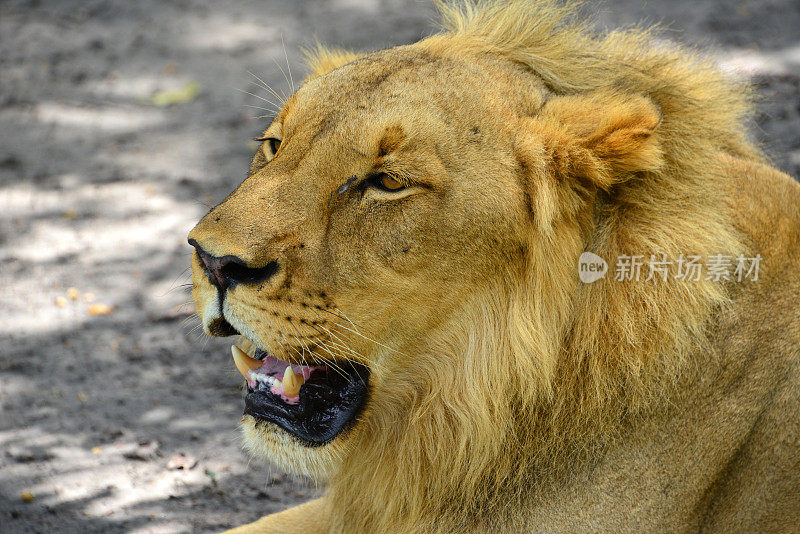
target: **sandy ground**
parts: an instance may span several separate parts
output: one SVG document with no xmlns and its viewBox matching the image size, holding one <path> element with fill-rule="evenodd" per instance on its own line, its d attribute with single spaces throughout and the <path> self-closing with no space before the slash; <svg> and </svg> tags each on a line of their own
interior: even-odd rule
<svg viewBox="0 0 800 534">
<path fill-rule="evenodd" d="M 372 49 L 413 41 L 431 32 L 429 5 L 408 0 L 248 1 L 176 0 L 167 1 L 9 0 L 0 3 L 0 532 L 214 532 L 310 498 L 318 490 L 247 459 L 235 428 L 242 409 L 238 380 L 225 342 L 207 339 L 198 331 L 186 288 L 189 248 L 184 238 L 196 219 L 244 178 L 254 137 L 265 125 L 269 96 L 249 72 L 256 73 L 280 93 L 292 90 L 282 71 L 290 62 L 294 84 L 302 75 L 301 48 L 320 41 L 356 49 Z M 795 0 L 640 0 L 610 0 L 598 7 L 600 25 L 610 28 L 643 20 L 667 24 L 669 38 L 710 46 L 725 68 L 753 80 L 763 98 L 753 131 L 782 170 L 800 176 L 800 3 Z"/>
</svg>

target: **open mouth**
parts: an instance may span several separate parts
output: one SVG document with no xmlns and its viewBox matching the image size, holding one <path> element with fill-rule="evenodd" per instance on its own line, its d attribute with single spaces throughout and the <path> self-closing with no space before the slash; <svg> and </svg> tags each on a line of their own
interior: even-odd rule
<svg viewBox="0 0 800 534">
<path fill-rule="evenodd" d="M 274 423 L 310 446 L 318 446 L 329 442 L 350 425 L 364 404 L 367 396 L 368 367 L 352 362 L 337 361 L 324 365 L 294 365 L 257 349 L 253 359 L 235 345 L 231 349 L 237 367 L 247 380 L 247 389 L 244 412 L 258 419 Z"/>
</svg>

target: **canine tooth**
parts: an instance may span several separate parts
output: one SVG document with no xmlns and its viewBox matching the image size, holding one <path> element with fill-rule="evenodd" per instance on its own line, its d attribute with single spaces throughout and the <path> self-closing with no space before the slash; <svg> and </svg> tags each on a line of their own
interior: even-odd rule
<svg viewBox="0 0 800 534">
<path fill-rule="evenodd" d="M 283 394 L 287 397 L 296 397 L 299 393 L 300 387 L 305 381 L 302 375 L 295 374 L 292 369 L 291 365 L 286 367 L 283 379 Z"/>
<path fill-rule="evenodd" d="M 250 371 L 255 370 L 261 367 L 262 363 L 261 361 L 251 358 L 236 345 L 232 345 L 231 350 L 234 362 L 240 373 L 247 379 Z"/>
</svg>

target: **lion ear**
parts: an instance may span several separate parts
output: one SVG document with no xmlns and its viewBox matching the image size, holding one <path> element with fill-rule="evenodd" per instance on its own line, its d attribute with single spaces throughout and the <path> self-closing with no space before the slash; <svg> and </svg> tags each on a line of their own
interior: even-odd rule
<svg viewBox="0 0 800 534">
<path fill-rule="evenodd" d="M 353 61 L 362 55 L 354 52 L 336 48 L 329 48 L 323 45 L 318 44 L 316 47 L 305 52 L 305 62 L 309 68 L 309 72 L 306 81 L 322 76 L 335 69 Z"/>
<path fill-rule="evenodd" d="M 651 99 L 637 95 L 625 95 L 613 92 L 596 92 L 586 95 L 552 97 L 527 124 L 527 133 L 536 135 L 541 143 L 546 167 L 561 180 L 576 180 L 580 186 L 587 186 L 607 190 L 640 172 L 657 170 L 664 162 L 657 132 L 661 119 L 661 111 Z"/>
</svg>

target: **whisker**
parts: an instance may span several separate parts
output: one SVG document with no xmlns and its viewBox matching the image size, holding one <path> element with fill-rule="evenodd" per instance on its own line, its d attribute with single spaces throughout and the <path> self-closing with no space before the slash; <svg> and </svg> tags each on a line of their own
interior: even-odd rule
<svg viewBox="0 0 800 534">
<path fill-rule="evenodd" d="M 340 367 L 334 361 L 335 359 L 343 357 L 339 354 L 334 353 L 323 341 L 321 344 L 320 342 L 320 347 L 331 355 L 331 359 L 326 361 L 326 365 L 333 367 L 334 371 L 348 381 L 348 383 L 352 383 L 350 376 Z M 363 380 L 359 375 L 359 379 L 363 382 Z"/>
<path fill-rule="evenodd" d="M 326 360 L 326 365 L 333 368 L 335 372 L 348 381 L 348 383 L 352 383 L 351 379 L 347 374 L 335 361 L 331 360 Z M 329 350 L 328 351 L 332 356 L 334 360 L 337 356 Z"/>
<path fill-rule="evenodd" d="M 337 307 L 335 307 L 335 311 L 343 316 L 345 320 L 347 320 L 353 328 L 357 331 L 356 333 L 360 334 L 359 329 L 355 322 L 351 320 L 347 314 Z"/>
<path fill-rule="evenodd" d="M 287 84 L 289 84 L 289 79 L 286 73 L 276 59 L 273 57 L 272 59 L 275 64 L 279 69 L 281 73 L 282 73 Z M 287 98 L 284 94 L 284 100 L 287 100 Z M 283 92 L 281 89 L 281 94 L 283 94 Z"/>
<path fill-rule="evenodd" d="M 294 93 L 295 89 L 292 74 L 284 40 L 283 34 L 281 34 L 281 40 L 285 58 L 290 80 L 290 85 L 292 93 Z"/>
<path fill-rule="evenodd" d="M 278 110 L 276 109 L 272 109 L 260 106 L 253 105 L 247 104 L 243 104 L 244 107 L 248 107 L 256 109 L 264 110 L 274 114 L 278 112 Z"/>
<path fill-rule="evenodd" d="M 207 348 L 209 341 L 210 343 L 211 336 L 207 335 L 204 330 L 203 332 L 202 330 L 202 335 L 204 338 L 203 347 L 202 345 L 202 350 L 204 350 Z"/>
<path fill-rule="evenodd" d="M 195 320 L 199 320 L 199 315 L 198 317 L 197 313 L 192 313 L 192 314 L 185 318 L 181 321 L 180 328 L 182 329 L 188 326 L 190 322 Z M 201 326 L 201 323 L 197 323 L 200 324 Z"/>
<path fill-rule="evenodd" d="M 277 99 L 281 101 L 282 105 L 285 105 L 286 101 L 284 97 L 283 100 L 279 94 L 275 91 L 262 79 L 258 76 L 252 72 L 248 70 L 247 72 L 250 74 L 260 82 L 260 86 L 268 91 L 274 95 Z"/>
<path fill-rule="evenodd" d="M 357 352 L 353 349 L 345 345 L 336 342 L 329 339 L 327 342 L 332 346 L 338 349 L 345 354 L 342 354 L 354 359 L 366 363 L 370 362 L 362 355 Z"/>
<path fill-rule="evenodd" d="M 404 354 L 397 350 L 387 346 L 359 332 L 358 328 L 352 320 L 340 309 L 336 308 L 336 311 L 342 314 L 347 321 L 352 325 L 355 330 L 353 330 L 343 325 L 338 323 L 334 323 L 334 325 L 344 329 L 353 333 L 361 337 L 366 340 L 376 344 L 382 347 L 397 353 L 405 356 Z"/>
<path fill-rule="evenodd" d="M 360 333 L 357 325 L 340 309 L 336 307 L 334 312 L 323 308 L 323 311 L 326 311 L 331 314 L 342 319 L 346 320 L 355 330 L 350 330 L 354 333 L 361 336 L 370 341 L 377 343 L 377 342 L 373 340 L 368 338 Z M 334 323 L 336 325 L 346 329 L 343 325 L 339 325 L 338 323 Z"/>
<path fill-rule="evenodd" d="M 278 104 L 277 104 L 266 98 L 259 95 L 257 95 L 251 92 L 240 89 L 237 88 L 236 90 L 245 94 L 247 94 L 266 102 L 271 105 L 277 108 L 279 107 Z"/>
<path fill-rule="evenodd" d="M 321 325 L 318 325 L 324 329 L 327 334 L 336 338 L 340 342 L 339 346 L 356 356 L 364 358 L 363 356 L 356 351 L 350 347 L 346 346 L 346 340 Z M 324 333 L 318 330 L 319 333 L 324 335 Z M 336 342 L 330 341 L 334 344 Z M 316 330 L 316 326 L 312 325 L 315 328 Z"/>
<path fill-rule="evenodd" d="M 295 351 L 298 355 L 303 363 L 301 364 L 307 366 L 307 362 L 306 362 L 304 354 L 305 354 L 305 347 L 303 347 L 303 352 L 300 352 L 295 346 L 291 345 L 290 344 L 290 348 Z M 293 336 L 298 343 L 300 343 L 300 341 L 294 336 Z M 285 348 L 285 345 L 281 344 L 284 348 Z"/>
<path fill-rule="evenodd" d="M 282 96 L 275 91 L 268 85 L 259 78 L 257 79 L 261 81 L 261 83 L 258 81 L 252 82 L 256 88 L 261 89 L 268 91 L 270 95 L 274 96 L 281 104 L 285 104 L 285 101 Z"/>
<path fill-rule="evenodd" d="M 191 270 L 191 266 L 188 266 L 180 272 L 172 281 L 168 290 L 163 294 L 160 296 L 163 296 L 167 294 L 173 290 L 174 286 L 178 279 L 182 277 L 190 268 Z"/>
<path fill-rule="evenodd" d="M 305 359 L 305 352 L 308 351 L 310 357 L 312 354 L 308 347 L 302 341 L 295 336 L 293 336 L 296 341 L 301 345 L 303 349 L 303 353 L 301 355 L 301 360 L 303 361 L 303 365 L 308 366 L 307 362 Z M 300 334 L 296 327 L 292 322 L 290 324 L 297 334 L 300 335 Z"/>
<path fill-rule="evenodd" d="M 176 291 L 185 291 L 192 288 L 193 284 L 189 283 L 184 283 L 186 284 L 181 284 L 171 287 L 164 292 L 158 297 L 163 297 L 172 293 Z"/>
<path fill-rule="evenodd" d="M 347 347 L 342 347 L 341 345 L 334 343 L 329 340 L 328 342 L 321 342 L 335 349 L 339 349 L 339 353 L 337 355 L 339 358 L 347 360 L 354 360 L 365 365 L 366 366 L 370 363 L 362 356 L 356 353 L 353 353 L 352 350 Z M 358 369 L 354 367 L 354 370 L 359 379 L 363 382 L 363 379 L 358 372 Z M 342 348 L 350 354 L 342 354 L 341 351 Z M 332 352 L 329 348 L 328 351 Z"/>
<path fill-rule="evenodd" d="M 328 363 L 332 366 L 338 371 L 341 376 L 349 381 L 350 380 L 346 373 L 335 363 L 330 361 L 326 363 Z M 304 350 L 308 350 L 309 355 L 313 355 L 312 351 L 307 347 L 303 341 L 299 339 L 295 336 L 293 336 L 297 342 L 303 346 Z M 301 335 L 298 330 L 296 326 L 292 323 L 290 323 L 293 328 L 298 335 Z M 358 379 L 361 379 L 360 375 Z"/>
<path fill-rule="evenodd" d="M 192 328 L 188 333 L 188 335 L 192 335 L 199 330 L 203 329 L 202 328 L 202 323 L 199 323 L 192 327 Z"/>
<path fill-rule="evenodd" d="M 289 345 L 289 348 L 295 351 L 302 361 L 302 354 L 295 346 L 291 345 Z"/>
<path fill-rule="evenodd" d="M 331 309 L 323 308 L 321 306 L 321 311 L 328 313 L 336 317 L 342 319 L 350 321 L 349 320 L 349 319 L 330 310 Z"/>
<path fill-rule="evenodd" d="M 348 352 L 350 358 L 369 367 L 380 367 L 365 356 L 359 353 L 350 347 L 349 347 L 344 344 L 340 344 L 328 339 L 328 341 L 332 346 L 340 347 Z M 329 333 L 327 334 L 334 336 L 343 343 L 347 342 L 321 325 L 318 325 Z M 354 368 L 359 379 L 363 382 L 365 381 L 358 372 L 357 368 Z M 318 329 L 317 331 L 322 334 Z M 316 326 L 312 325 L 316 329 Z"/>
<path fill-rule="evenodd" d="M 366 336 L 358 332 L 336 322 L 334 326 L 342 328 L 353 333 L 354 334 L 359 336 L 368 341 L 399 354 L 403 354 L 402 353 L 377 341 Z"/>
</svg>

